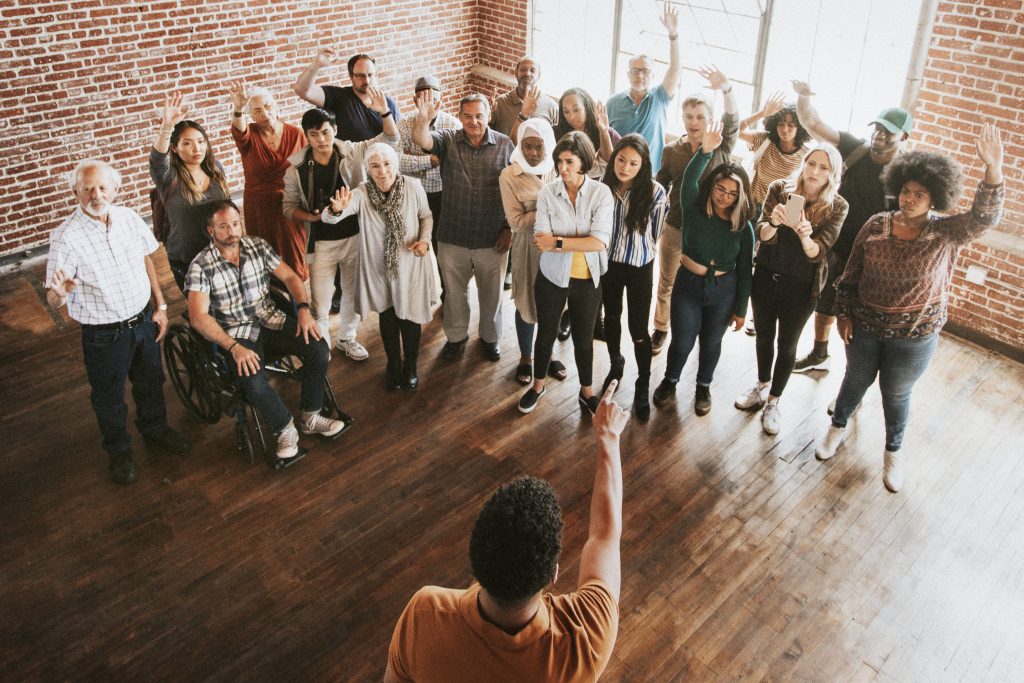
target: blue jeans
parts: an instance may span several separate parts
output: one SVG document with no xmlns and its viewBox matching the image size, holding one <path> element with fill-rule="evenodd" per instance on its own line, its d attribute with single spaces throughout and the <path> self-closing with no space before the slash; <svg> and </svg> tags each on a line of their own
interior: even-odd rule
<svg viewBox="0 0 1024 683">
<path fill-rule="evenodd" d="M 265 346 L 283 354 L 299 356 L 302 360 L 300 409 L 306 413 L 319 412 L 323 405 L 325 380 L 329 351 L 327 344 L 323 339 L 305 342 L 301 335 L 296 336 L 297 324 L 294 318 L 288 317 L 281 331 L 262 328 L 258 339 L 254 342 L 239 338 L 239 344 L 257 352 L 260 356 L 261 366 L 259 372 L 253 375 L 236 377 L 239 385 L 248 401 L 261 413 L 273 433 L 279 433 L 292 420 L 291 415 L 274 389 L 270 386 L 264 366 Z M 237 368 L 229 353 L 228 360 L 233 372 L 237 372 Z"/>
<path fill-rule="evenodd" d="M 131 379 L 132 393 L 136 406 L 136 426 L 142 434 L 157 435 L 167 427 L 163 388 L 164 377 L 159 345 L 156 341 L 157 328 L 147 311 L 145 322 L 132 328 L 115 330 L 96 330 L 82 327 L 82 346 L 87 375 L 91 390 L 90 398 L 103 439 L 103 448 L 110 454 L 123 452 L 130 447 L 130 438 L 127 431 L 127 406 L 125 402 L 125 380 Z"/>
<path fill-rule="evenodd" d="M 717 277 L 713 284 L 706 284 L 704 276 L 695 275 L 681 266 L 677 273 L 671 296 L 670 318 L 671 322 L 671 336 L 666 367 L 665 380 L 677 384 L 690 352 L 699 337 L 700 342 L 696 383 L 700 385 L 709 386 L 721 354 L 722 339 L 727 328 L 734 308 L 737 280 L 735 272 Z"/>
<path fill-rule="evenodd" d="M 877 376 L 879 380 L 886 431 L 886 450 L 894 451 L 900 450 L 908 418 L 912 388 L 927 368 L 937 344 L 938 332 L 920 338 L 881 338 L 859 326 L 855 326 L 852 338 L 847 347 L 847 368 L 836 403 L 832 424 L 837 427 L 845 428 L 850 417 Z"/>
<path fill-rule="evenodd" d="M 528 323 L 524 321 L 517 310 L 514 317 L 520 356 L 527 357 L 532 355 L 535 331 L 535 324 Z"/>
</svg>

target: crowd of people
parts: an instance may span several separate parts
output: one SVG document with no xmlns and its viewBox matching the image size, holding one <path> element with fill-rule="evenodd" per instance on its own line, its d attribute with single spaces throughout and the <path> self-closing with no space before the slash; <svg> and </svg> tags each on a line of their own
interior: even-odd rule
<svg viewBox="0 0 1024 683">
<path fill-rule="evenodd" d="M 562 521 L 549 485 L 526 477 L 501 488 L 482 510 L 469 548 L 477 585 L 468 591 L 428 590 L 416 594 L 394 632 L 386 680 L 417 680 L 450 672 L 527 671 L 540 680 L 580 680 L 598 675 L 609 659 L 617 622 L 622 489 L 617 440 L 629 415 L 610 400 L 626 371 L 621 342 L 623 305 L 637 369 L 633 408 L 639 420 L 672 403 L 689 353 L 698 345 L 693 411 L 706 416 L 725 331 L 744 327 L 750 302 L 758 377 L 734 407 L 757 411 L 769 436 L 783 429 L 780 401 L 792 372 L 828 371 L 830 331 L 835 324 L 848 352 L 845 376 L 816 456 L 824 461 L 836 455 L 851 416 L 877 377 L 885 416 L 884 486 L 898 492 L 906 478 L 901 450 L 913 385 L 927 367 L 943 325 L 952 268 L 960 248 L 997 223 L 1003 210 L 1002 145 L 998 129 L 985 123 L 975 145 L 985 171 L 969 212 L 945 216 L 961 198 L 961 169 L 947 154 L 905 150 L 913 120 L 905 109 L 886 108 L 871 123 L 870 140 L 833 129 L 816 113 L 810 84 L 794 80 L 795 105 L 776 92 L 755 114 L 741 121 L 729 78 L 713 65 L 698 69 L 709 90 L 723 94 L 721 118 L 703 93 L 681 100 L 684 135 L 666 144 L 667 110 L 677 93 L 680 67 L 676 12 L 666 4 L 661 20 L 668 34 L 670 59 L 663 81 L 651 88 L 652 61 L 641 54 L 628 62 L 629 88 L 602 102 L 578 87 L 556 98 L 541 92 L 538 61 L 524 56 L 516 66 L 516 87 L 491 102 L 477 93 L 461 98 L 456 115 L 441 110 L 441 83 L 429 73 L 414 81 L 415 110 L 402 117 L 394 100 L 377 88 L 375 59 L 359 53 L 346 62 L 351 87 L 318 86 L 317 74 L 339 58 L 332 48 L 321 49 L 291 88 L 312 106 L 296 127 L 281 120 L 271 91 L 230 82 L 230 133 L 241 157 L 244 182 L 227 178 L 202 124 L 189 119 L 181 93 L 167 95 L 148 159 L 169 227 L 165 247 L 172 274 L 187 298 L 190 325 L 229 356 L 241 389 L 275 434 L 278 459 L 295 458 L 300 433 L 331 436 L 344 425 L 321 414 L 324 376 L 333 351 L 359 362 L 370 355 L 357 338 L 359 321 L 376 312 L 386 357 L 385 386 L 390 391 L 416 391 L 421 328 L 442 301 L 445 360 L 458 359 L 470 336 L 469 280 L 476 280 L 479 350 L 491 362 L 501 359 L 504 286 L 509 269 L 519 356 L 514 379 L 526 388 L 516 406 L 524 415 L 538 408 L 548 379 L 565 380 L 568 370 L 555 356 L 556 340 L 571 337 L 582 411 L 593 417 L 599 448 L 589 539 L 580 564 L 580 590 L 563 597 L 542 592 L 556 578 Z M 114 204 L 121 177 L 103 161 L 86 160 L 69 175 L 78 206 L 52 234 L 46 277 L 49 304 L 63 307 L 82 325 L 84 359 L 112 482 L 126 485 L 136 478 L 126 423 L 125 384 L 131 378 L 140 432 L 147 443 L 183 453 L 188 439 L 167 424 L 158 344 L 168 326 L 166 307 L 153 260 L 159 245 L 137 213 Z M 264 375 L 264 351 L 270 345 L 302 358 L 301 418 L 295 421 Z M 610 370 L 599 390 L 593 389 L 594 341 L 602 311 Z M 268 294 L 272 276 L 292 295 L 294 311 L 280 311 Z M 668 342 L 665 375 L 650 396 L 651 360 Z M 797 341 L 813 312 L 815 340 L 809 355 L 797 359 Z M 745 168 L 733 155 L 741 138 L 752 154 Z M 339 312 L 337 332 L 331 344 L 331 305 Z M 450 657 L 474 641 L 475 657 Z M 241 210 L 230 200 L 232 187 L 243 189 Z"/>
</svg>

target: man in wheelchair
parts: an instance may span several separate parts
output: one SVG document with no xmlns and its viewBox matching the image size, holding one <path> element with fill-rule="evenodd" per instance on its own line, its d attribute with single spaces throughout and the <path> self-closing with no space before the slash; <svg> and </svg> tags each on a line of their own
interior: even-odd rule
<svg viewBox="0 0 1024 683">
<path fill-rule="evenodd" d="M 275 352 L 301 357 L 301 418 L 298 429 L 304 433 L 333 437 L 345 428 L 344 422 L 321 415 L 329 350 L 310 311 L 302 280 L 272 249 L 266 240 L 244 236 L 239 210 L 232 201 L 225 200 L 212 205 L 206 226 L 212 242 L 191 262 L 185 282 L 190 323 L 194 330 L 223 349 L 230 357 L 244 396 L 260 413 L 277 438 L 276 456 L 282 462 L 299 457 L 298 434 L 291 415 L 268 381 L 264 367 L 264 349 L 271 346 Z M 283 282 L 296 303 L 297 319 L 281 311 L 270 296 L 271 275 Z"/>
</svg>

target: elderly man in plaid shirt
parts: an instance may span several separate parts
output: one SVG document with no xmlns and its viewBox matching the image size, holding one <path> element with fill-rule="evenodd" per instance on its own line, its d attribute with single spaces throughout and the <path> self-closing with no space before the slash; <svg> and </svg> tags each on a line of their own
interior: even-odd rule
<svg viewBox="0 0 1024 683">
<path fill-rule="evenodd" d="M 291 415 L 268 381 L 263 365 L 264 347 L 269 345 L 287 354 L 302 358 L 300 408 L 303 416 L 298 428 L 302 433 L 334 436 L 343 429 L 345 423 L 321 415 L 329 350 L 310 311 L 302 279 L 273 250 L 264 239 L 244 236 L 239 211 L 232 201 L 214 203 L 207 225 L 212 242 L 191 262 L 186 279 L 189 316 L 192 327 L 230 355 L 244 395 L 261 414 L 277 438 L 276 456 L 283 461 L 298 457 L 298 433 Z M 271 275 L 282 281 L 295 301 L 298 312 L 297 320 L 278 309 L 268 294 Z"/>
<path fill-rule="evenodd" d="M 167 310 L 151 256 L 160 247 L 141 218 L 129 208 L 112 205 L 120 185 L 120 175 L 103 161 L 89 160 L 81 162 L 68 178 L 80 206 L 51 234 L 46 277 L 48 303 L 56 309 L 67 304 L 69 315 L 82 325 L 82 348 L 91 394 L 90 398 L 109 457 L 109 477 L 116 484 L 130 484 L 137 478 L 126 425 L 125 380 L 130 377 L 137 415 L 136 424 L 146 442 L 181 454 L 191 447 L 185 437 L 167 425 L 162 385 L 164 380 L 159 343 L 167 328 Z"/>
</svg>

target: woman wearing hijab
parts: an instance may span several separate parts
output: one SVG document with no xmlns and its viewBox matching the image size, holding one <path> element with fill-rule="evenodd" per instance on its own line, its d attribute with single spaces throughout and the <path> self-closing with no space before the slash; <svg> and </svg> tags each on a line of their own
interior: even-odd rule
<svg viewBox="0 0 1024 683">
<path fill-rule="evenodd" d="M 398 155 L 389 144 L 375 143 L 367 149 L 364 159 L 368 179 L 352 192 L 342 186 L 322 212 L 321 219 L 324 223 L 336 223 L 353 214 L 359 217 L 359 262 L 356 276 L 355 311 L 364 318 L 370 311 L 378 312 L 381 337 L 387 358 L 386 387 L 389 391 L 417 389 L 419 384 L 417 365 L 422 324 L 431 321 L 432 306 L 437 303 L 437 267 L 431 250 L 432 216 L 424 189 L 417 179 L 400 175 Z"/>
<path fill-rule="evenodd" d="M 539 268 L 540 253 L 533 243 L 533 231 L 536 215 L 537 197 L 543 185 L 555 179 L 554 162 L 550 154 L 555 145 L 554 133 L 550 124 L 545 119 L 531 118 L 519 126 L 519 142 L 511 156 L 511 164 L 501 172 L 499 183 L 506 219 L 513 232 L 511 252 L 512 268 L 512 298 L 516 306 L 515 321 L 521 359 L 516 371 L 516 381 L 525 386 L 533 381 L 533 347 L 537 315 L 534 294 L 534 286 Z M 552 360 L 548 368 L 548 375 L 561 380 L 566 378 L 566 368 L 560 361 Z"/>
</svg>

